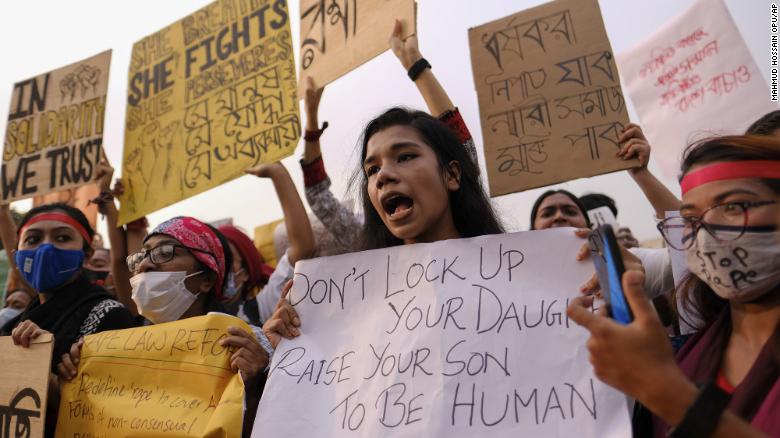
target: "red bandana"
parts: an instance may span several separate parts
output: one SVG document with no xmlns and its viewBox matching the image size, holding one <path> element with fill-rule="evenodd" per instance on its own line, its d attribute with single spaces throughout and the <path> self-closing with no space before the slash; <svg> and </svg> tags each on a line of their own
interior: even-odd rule
<svg viewBox="0 0 780 438">
<path fill-rule="evenodd" d="M 248 284 L 253 287 L 256 286 L 261 286 L 267 283 L 270 276 L 274 269 L 270 266 L 265 264 L 262 256 L 250 238 L 244 232 L 232 225 L 224 225 L 217 228 L 237 249 L 246 267 L 249 278 Z"/>
<path fill-rule="evenodd" d="M 92 240 L 83 225 L 70 216 L 63 213 L 52 212 L 48 213 L 39 214 L 31 218 L 19 232 L 20 237 L 29 226 L 35 223 L 43 221 L 55 221 L 64 223 L 72 227 L 84 238 L 87 243 L 91 245 Z"/>
<path fill-rule="evenodd" d="M 216 284 L 217 298 L 222 299 L 225 271 L 225 250 L 213 229 L 199 220 L 189 217 L 178 217 L 169 220 L 159 225 L 148 235 L 146 239 L 157 234 L 163 234 L 172 237 L 185 246 L 201 250 L 191 252 L 194 257 L 215 273 L 217 277 Z"/>
</svg>

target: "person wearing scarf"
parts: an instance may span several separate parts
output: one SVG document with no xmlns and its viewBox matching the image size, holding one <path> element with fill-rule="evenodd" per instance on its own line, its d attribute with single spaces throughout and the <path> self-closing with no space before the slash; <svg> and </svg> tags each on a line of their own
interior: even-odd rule
<svg viewBox="0 0 780 438">
<path fill-rule="evenodd" d="M 84 270 L 84 261 L 92 255 L 91 243 L 95 233 L 83 213 L 79 210 L 64 204 L 55 203 L 42 205 L 31 209 L 23 218 L 18 229 L 17 249 L 14 255 L 14 264 L 24 282 L 38 293 L 23 311 L 0 328 L 0 335 L 12 336 L 15 344 L 28 347 L 33 339 L 46 332 L 53 334 L 54 341 L 51 370 L 56 373 L 73 344 L 85 336 L 104 331 L 134 327 L 133 318 L 123 305 L 112 298 L 104 288 L 91 282 Z M 59 402 L 59 394 L 56 377 L 50 387 L 44 436 L 49 437 L 54 436 Z"/>
<path fill-rule="evenodd" d="M 780 232 L 777 225 L 780 214 L 780 141 L 770 137 L 746 136 L 715 137 L 689 147 L 682 163 L 682 218 L 668 218 L 658 225 L 668 244 L 686 252 L 691 274 L 678 290 L 688 311 L 703 321 L 702 328 L 674 356 L 655 312 L 642 296 L 642 274 L 628 270 L 623 278 L 623 288 L 634 312 L 635 319 L 625 326 L 589 312 L 590 298 L 578 298 L 569 306 L 569 316 L 592 333 L 588 345 L 595 374 L 605 382 L 635 398 L 653 413 L 654 417 L 640 427 L 635 418 L 635 436 L 710 437 L 780 435 Z M 666 231 L 683 227 L 683 242 L 675 242 Z"/>
<path fill-rule="evenodd" d="M 238 228 L 232 225 L 223 225 L 218 227 L 218 231 L 222 233 L 228 241 L 233 260 L 232 268 L 228 274 L 223 305 L 228 313 L 239 317 L 245 321 L 256 326 L 262 326 L 257 300 L 254 299 L 263 289 L 274 272 L 274 268 L 267 264 L 250 238 Z"/>
<path fill-rule="evenodd" d="M 161 223 L 145 238 L 142 251 L 128 256 L 128 268 L 134 275 L 130 280 L 132 288 L 132 297 L 141 315 L 154 325 L 204 315 L 210 312 L 225 312 L 221 302 L 225 300 L 226 280 L 232 264 L 232 258 L 227 241 L 216 229 L 192 217 L 177 217 Z M 252 327 L 254 333 L 249 333 L 236 327 L 229 327 L 228 332 L 229 336 L 223 340 L 223 345 L 236 349 L 231 358 L 231 366 L 234 371 L 239 372 L 244 382 L 246 392 L 244 420 L 244 433 L 248 434 L 251 430 L 266 377 L 265 370 L 273 349 L 259 327 Z M 77 373 L 78 355 L 72 353 L 71 359 L 63 362 L 66 366 L 60 373 L 65 379 L 72 379 Z"/>
</svg>

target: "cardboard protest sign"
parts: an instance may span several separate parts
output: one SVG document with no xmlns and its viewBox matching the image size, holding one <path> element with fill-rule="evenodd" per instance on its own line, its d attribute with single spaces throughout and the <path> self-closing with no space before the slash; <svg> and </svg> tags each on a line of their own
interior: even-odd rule
<svg viewBox="0 0 780 438">
<path fill-rule="evenodd" d="M 100 187 L 96 184 L 88 184 L 80 187 L 36 196 L 33 199 L 33 206 L 35 206 L 52 203 L 64 203 L 79 209 L 83 212 L 93 229 L 96 229 L 98 211 L 97 204 L 89 202 L 99 196 L 100 192 Z"/>
<path fill-rule="evenodd" d="M 638 161 L 625 161 L 614 156 L 619 148 L 617 140 L 628 118 L 617 70 L 601 16 L 597 0 L 558 0 L 470 29 L 469 34 L 472 66 L 479 104 L 490 193 L 494 196 L 610 172 L 638 165 Z"/>
<path fill-rule="evenodd" d="M 301 25 L 300 30 L 301 84 L 300 95 L 302 99 L 306 76 L 314 77 L 317 86 L 324 86 L 351 71 L 380 54 L 389 49 L 388 42 L 396 19 L 402 20 L 404 38 L 416 33 L 416 9 L 415 0 L 300 0 Z"/>
<path fill-rule="evenodd" d="M 280 342 L 275 352 L 252 436 L 458 437 L 575 436 L 622 437 L 631 434 L 625 396 L 594 378 L 586 347 L 588 333 L 565 316 L 569 300 L 578 295 L 578 287 L 593 273 L 591 263 L 576 263 L 574 255 L 583 243 L 568 228 L 418 244 L 297 262 L 293 288 L 288 296 L 301 318 L 301 336 Z"/>
<path fill-rule="evenodd" d="M 126 190 L 121 198 L 120 223 L 125 223 L 241 176 L 246 168 L 262 162 L 274 162 L 292 154 L 300 136 L 297 84 L 287 0 L 260 0 L 249 2 L 230 0 L 218 0 L 134 44 L 131 57 L 125 128 L 125 144 L 122 175 Z"/>
<path fill-rule="evenodd" d="M 0 368 L 0 436 L 26 436 L 36 438 L 43 437 L 45 420 L 49 378 L 53 347 L 53 336 L 49 334 L 44 334 L 33 340 L 28 348 L 14 345 L 10 336 L 0 337 L 0 355 L 4 360 Z"/>
<path fill-rule="evenodd" d="M 111 54 L 110 50 L 81 61 L 14 84 L 4 142 L 2 172 L 2 201 L 7 202 L 84 185 L 94 179 L 96 166 L 101 157 L 104 117 Z"/>
<path fill-rule="evenodd" d="M 682 152 L 689 142 L 718 133 L 742 134 L 752 122 L 766 113 L 778 109 L 777 104 L 772 102 L 769 89 L 739 32 L 723 0 L 697 0 L 687 11 L 675 18 L 635 47 L 618 56 L 618 63 L 629 94 L 638 114 L 645 134 L 653 147 L 653 154 L 666 177 L 677 178 Z"/>
<path fill-rule="evenodd" d="M 244 386 L 240 376 L 232 371 L 230 365 L 231 351 L 218 343 L 228 336 L 227 327 L 234 326 L 250 331 L 249 326 L 238 318 L 222 314 L 189 318 L 169 323 L 123 330 L 103 332 L 85 337 L 77 376 L 62 387 L 57 430 L 58 436 L 169 436 L 204 437 L 208 436 L 239 437 L 242 429 Z"/>
</svg>

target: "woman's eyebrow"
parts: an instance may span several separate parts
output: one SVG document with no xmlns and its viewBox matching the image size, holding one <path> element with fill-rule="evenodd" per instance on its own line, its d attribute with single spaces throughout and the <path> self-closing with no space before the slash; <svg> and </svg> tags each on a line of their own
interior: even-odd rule
<svg viewBox="0 0 780 438">
<path fill-rule="evenodd" d="M 714 204 L 718 204 L 723 202 L 724 200 L 733 195 L 740 194 L 745 194 L 754 196 L 758 196 L 758 194 L 752 191 L 746 189 L 738 188 L 720 194 L 713 199 Z"/>
</svg>

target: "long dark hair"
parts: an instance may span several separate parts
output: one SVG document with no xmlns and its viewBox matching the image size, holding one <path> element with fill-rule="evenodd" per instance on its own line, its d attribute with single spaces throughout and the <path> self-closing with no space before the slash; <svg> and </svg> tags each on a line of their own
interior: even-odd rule
<svg viewBox="0 0 780 438">
<path fill-rule="evenodd" d="M 751 124 L 746 131 L 745 134 L 750 135 L 757 135 L 768 136 L 773 134 L 776 130 L 780 129 L 780 110 L 776 110 L 766 114 Z"/>
<path fill-rule="evenodd" d="M 426 144 L 432 148 L 436 155 L 441 173 L 449 172 L 449 162 L 456 161 L 460 164 L 461 176 L 459 189 L 449 194 L 450 208 L 456 228 L 462 237 L 472 237 L 482 235 L 504 233 L 503 228 L 482 186 L 477 165 L 473 161 L 453 130 L 439 120 L 424 112 L 397 107 L 388 110 L 369 122 L 362 133 L 360 161 L 352 179 L 352 184 L 359 183 L 359 198 L 362 204 L 365 219 L 361 239 L 361 249 L 372 249 L 389 247 L 403 244 L 402 240 L 393 235 L 383 222 L 373 206 L 368 195 L 368 181 L 362 166 L 366 156 L 368 143 L 371 137 L 378 132 L 393 126 L 408 126 L 414 128 L 420 135 Z"/>
<path fill-rule="evenodd" d="M 92 239 L 94 238 L 95 232 L 83 212 L 77 208 L 71 206 L 64 203 L 50 203 L 34 207 L 27 212 L 22 218 L 17 229 L 18 234 L 31 219 L 40 214 L 56 211 L 60 211 L 69 216 L 81 225 L 88 234 L 90 241 L 85 241 L 83 247 L 84 252 L 88 255 L 92 255 Z M 18 242 L 17 247 L 20 242 Z"/>
<path fill-rule="evenodd" d="M 727 161 L 780 161 L 780 140 L 765 136 L 747 135 L 743 136 L 723 136 L 706 139 L 691 145 L 685 150 L 681 167 L 681 179 L 696 165 Z M 686 311 L 699 317 L 705 326 L 713 321 L 724 309 L 728 305 L 728 301 L 715 294 L 706 283 L 693 274 L 689 274 L 675 291 L 682 296 L 682 306 Z M 762 179 L 760 180 L 776 193 L 780 195 L 780 179 Z"/>
<path fill-rule="evenodd" d="M 530 230 L 535 230 L 535 220 L 541 203 L 548 197 L 557 194 L 563 194 L 571 199 L 579 209 L 585 220 L 587 227 L 591 227 L 590 221 L 583 204 L 577 196 L 565 190 L 560 189 L 558 190 L 548 190 L 538 197 L 532 207 L 530 219 Z"/>
</svg>

